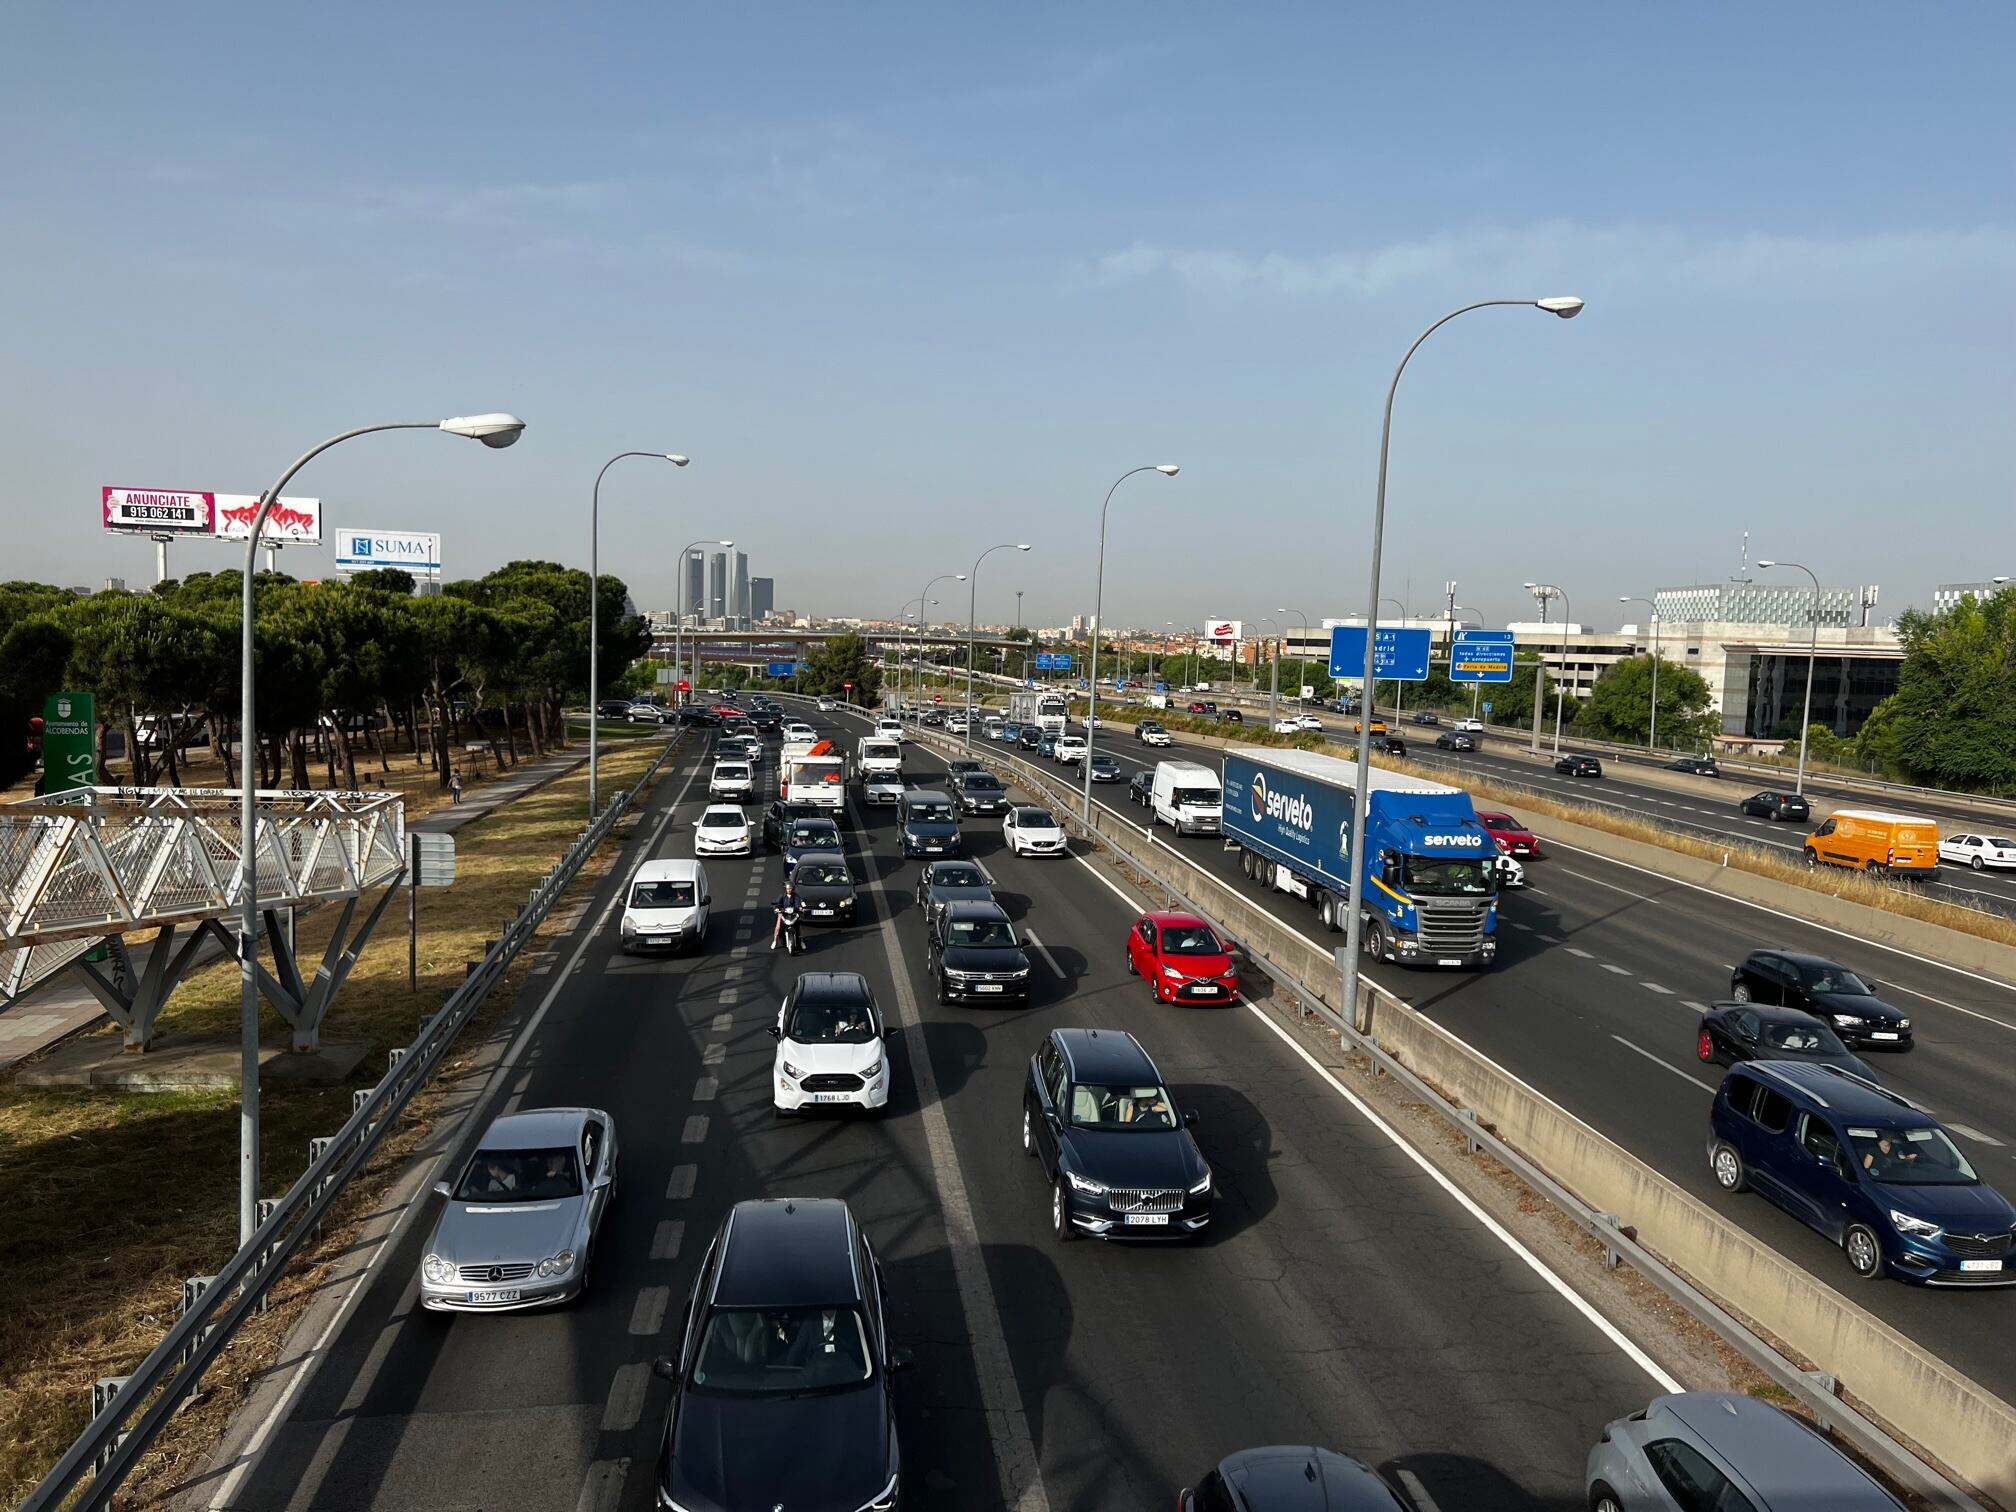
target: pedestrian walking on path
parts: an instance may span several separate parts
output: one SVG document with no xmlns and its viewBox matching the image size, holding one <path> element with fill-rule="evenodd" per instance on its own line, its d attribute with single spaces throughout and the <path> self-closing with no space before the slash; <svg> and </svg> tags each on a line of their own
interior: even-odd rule
<svg viewBox="0 0 2016 1512">
<path fill-rule="evenodd" d="M 459 768 L 451 770 L 450 790 L 453 804 L 459 805 L 463 800 L 463 787 L 462 778 Z"/>
</svg>

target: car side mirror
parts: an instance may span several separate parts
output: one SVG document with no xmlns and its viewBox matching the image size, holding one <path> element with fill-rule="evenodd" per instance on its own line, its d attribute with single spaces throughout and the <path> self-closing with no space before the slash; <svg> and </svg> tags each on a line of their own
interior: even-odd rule
<svg viewBox="0 0 2016 1512">
<path fill-rule="evenodd" d="M 1060 1116 L 1055 1110 L 1045 1110 L 1044 1117 L 1046 1122 L 1052 1129 L 1061 1131 L 1062 1123 Z"/>
<path fill-rule="evenodd" d="M 914 1368 L 914 1355 L 908 1347 L 897 1347 L 890 1350 L 888 1359 L 887 1368 L 891 1374 L 906 1372 Z"/>
<path fill-rule="evenodd" d="M 1184 1112 L 1182 1121 L 1185 1128 L 1195 1128 L 1199 1121 L 1198 1115 L 1194 1110 Z"/>
<path fill-rule="evenodd" d="M 444 1179 L 434 1182 L 431 1189 L 435 1194 L 445 1198 L 452 1198 L 453 1189 L 451 1183 Z"/>
<path fill-rule="evenodd" d="M 769 1025 L 766 1031 L 772 1038 L 781 1040 L 782 1034 L 781 1025 L 775 1024 Z"/>
<path fill-rule="evenodd" d="M 606 1192 L 611 1186 L 614 1179 L 606 1173 L 597 1177 L 592 1183 L 594 1190 Z"/>
<path fill-rule="evenodd" d="M 670 1356 L 660 1355 L 653 1359 L 651 1368 L 654 1375 L 668 1381 L 675 1381 L 679 1378 L 677 1362 Z"/>
</svg>

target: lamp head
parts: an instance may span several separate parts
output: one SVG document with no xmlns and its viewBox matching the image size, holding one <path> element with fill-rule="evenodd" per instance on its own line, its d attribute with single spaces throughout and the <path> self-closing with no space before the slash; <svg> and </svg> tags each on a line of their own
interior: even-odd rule
<svg viewBox="0 0 2016 1512">
<path fill-rule="evenodd" d="M 1155 466 L 1155 470 L 1163 475 L 1173 477 L 1177 475 L 1180 469 L 1178 464 L 1161 464 Z"/>
<path fill-rule="evenodd" d="M 439 422 L 439 428 L 446 432 L 481 441 L 486 446 L 497 449 L 508 447 L 517 442 L 525 427 L 525 422 L 513 415 L 499 412 L 470 416 L 451 417 Z"/>
<path fill-rule="evenodd" d="M 1585 301 L 1579 297 L 1571 296 L 1545 298 L 1535 301 L 1537 307 L 1564 319 L 1572 319 L 1583 310 Z"/>
<path fill-rule="evenodd" d="M 1015 546 L 1018 551 L 1026 552 L 1032 549 L 1031 544 L 1027 543 L 1020 543 Z"/>
<path fill-rule="evenodd" d="M 720 546 L 726 548 L 735 546 L 734 540 L 722 540 L 715 543 Z"/>
<path fill-rule="evenodd" d="M 1760 559 L 1757 565 L 1761 568 L 1774 568 L 1779 564 L 1774 560 L 1764 560 Z"/>
<path fill-rule="evenodd" d="M 665 459 L 682 468 L 689 464 L 690 458 L 680 454 L 663 454 Z"/>
</svg>

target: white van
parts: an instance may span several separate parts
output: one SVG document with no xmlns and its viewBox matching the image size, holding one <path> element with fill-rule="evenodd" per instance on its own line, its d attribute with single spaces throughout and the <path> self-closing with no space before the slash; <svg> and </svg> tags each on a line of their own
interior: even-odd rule
<svg viewBox="0 0 2016 1512">
<path fill-rule="evenodd" d="M 750 800 L 755 796 L 753 767 L 745 758 L 723 758 L 716 759 L 711 772 L 709 786 L 710 797 L 717 800 Z"/>
<path fill-rule="evenodd" d="M 619 926 L 623 950 L 672 949 L 704 943 L 708 930 L 711 896 L 706 870 L 699 860 L 679 858 L 647 861 L 639 866 L 627 885 Z"/>
<path fill-rule="evenodd" d="M 1180 834 L 1214 834 L 1219 832 L 1222 818 L 1222 789 L 1219 775 L 1207 767 L 1194 762 L 1165 760 L 1158 763 L 1154 772 L 1151 800 L 1152 821 L 1169 824 Z"/>
<path fill-rule="evenodd" d="M 878 734 L 862 737 L 857 743 L 855 757 L 855 774 L 864 780 L 872 776 L 900 776 L 903 763 L 902 748 L 892 739 Z"/>
</svg>

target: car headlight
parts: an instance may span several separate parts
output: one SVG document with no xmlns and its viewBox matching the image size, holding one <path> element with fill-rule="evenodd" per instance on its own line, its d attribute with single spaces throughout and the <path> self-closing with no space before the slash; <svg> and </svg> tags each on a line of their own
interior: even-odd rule
<svg viewBox="0 0 2016 1512">
<path fill-rule="evenodd" d="M 636 927 L 632 919 L 626 915 L 621 919 L 619 928 L 621 936 L 625 938 L 633 937 L 636 933 Z"/>
<path fill-rule="evenodd" d="M 1892 1224 L 1900 1233 L 1920 1237 L 1931 1238 L 1939 1236 L 1943 1230 L 1939 1225 L 1897 1210 L 1889 1210 L 1889 1217 Z"/>
<path fill-rule="evenodd" d="M 1909 1018 L 1900 1018 L 1897 1023 L 1897 1027 L 1901 1030 L 1911 1028 L 1911 1021 Z"/>
<path fill-rule="evenodd" d="M 1189 1195 L 1194 1196 L 1202 1195 L 1209 1191 L 1212 1183 L 1212 1175 L 1208 1171 L 1201 1180 L 1189 1187 L 1188 1191 Z"/>
<path fill-rule="evenodd" d="M 878 1059 L 858 1073 L 864 1081 L 871 1081 L 878 1077 L 883 1071 L 883 1062 Z"/>
<path fill-rule="evenodd" d="M 1074 1172 L 1066 1171 L 1065 1176 L 1073 1190 L 1088 1195 L 1103 1195 L 1109 1190 L 1106 1184 L 1080 1175 Z"/>
<path fill-rule="evenodd" d="M 1837 1025 L 1851 1026 L 1861 1022 L 1860 1016 L 1852 1013 L 1837 1013 L 1832 1016 L 1832 1022 Z"/>
<path fill-rule="evenodd" d="M 801 1078 L 803 1073 L 787 1060 L 781 1063 L 782 1073 L 788 1078 L 795 1081 Z"/>
<path fill-rule="evenodd" d="M 886 1486 L 871 1500 L 863 1505 L 859 1512 L 891 1512 L 897 1505 L 899 1475 L 892 1474 Z"/>
<path fill-rule="evenodd" d="M 454 1278 L 454 1266 L 447 1260 L 437 1255 L 428 1254 L 423 1261 L 423 1273 L 429 1281 L 439 1284 L 446 1283 Z"/>
<path fill-rule="evenodd" d="M 1184 974 L 1180 969 L 1173 965 L 1165 963 L 1160 968 L 1161 975 L 1169 978 L 1181 980 Z"/>
<path fill-rule="evenodd" d="M 1010 980 L 1024 980 L 1028 978 L 1030 974 L 1030 968 L 1026 967 L 1013 971 L 1006 974 Z"/>
<path fill-rule="evenodd" d="M 576 1257 L 575 1251 L 571 1249 L 564 1249 L 555 1255 L 539 1262 L 536 1268 L 537 1273 L 541 1278 L 563 1275 L 573 1267 Z"/>
</svg>

